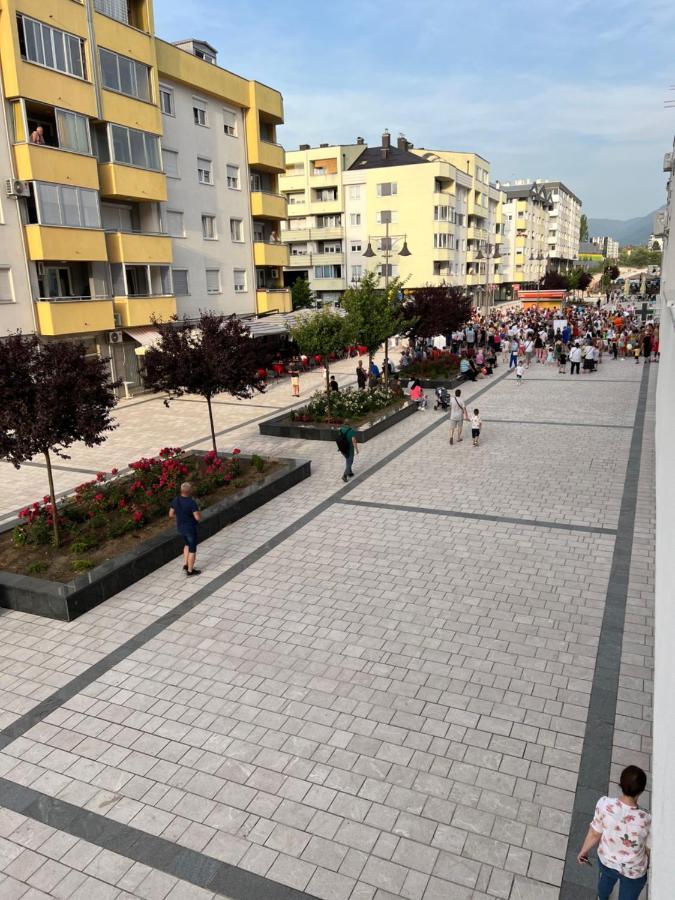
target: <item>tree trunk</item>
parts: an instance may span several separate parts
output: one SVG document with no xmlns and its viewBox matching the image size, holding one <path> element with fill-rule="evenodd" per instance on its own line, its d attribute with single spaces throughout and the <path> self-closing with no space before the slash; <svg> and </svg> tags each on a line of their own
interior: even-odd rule
<svg viewBox="0 0 675 900">
<path fill-rule="evenodd" d="M 209 416 L 210 428 L 211 435 L 212 439 L 212 445 L 213 451 L 217 454 L 216 438 L 215 433 L 213 415 L 212 410 L 211 397 L 207 396 L 206 398 Z"/>
<path fill-rule="evenodd" d="M 331 415 L 331 395 L 329 373 L 329 365 L 327 355 L 325 361 L 325 385 L 327 404 L 327 417 L 330 423 Z"/>
<path fill-rule="evenodd" d="M 386 389 L 388 387 L 389 373 L 389 339 L 388 336 L 385 340 L 384 368 L 384 385 Z"/>
<path fill-rule="evenodd" d="M 48 450 L 43 451 L 46 463 L 49 487 L 49 492 L 52 509 L 53 526 L 54 536 L 54 544 L 57 548 L 60 544 L 60 535 L 55 493 L 50 455 Z"/>
<path fill-rule="evenodd" d="M 367 383 L 368 389 L 371 390 L 372 388 L 370 377 L 373 359 L 373 354 L 369 348 L 368 353 L 368 368 L 367 379 L 368 377 Z"/>
</svg>

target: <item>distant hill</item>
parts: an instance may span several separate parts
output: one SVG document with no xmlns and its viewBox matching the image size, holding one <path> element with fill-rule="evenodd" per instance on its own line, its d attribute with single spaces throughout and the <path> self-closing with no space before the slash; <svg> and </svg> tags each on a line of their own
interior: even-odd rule
<svg viewBox="0 0 675 900">
<path fill-rule="evenodd" d="M 659 210 L 655 210 L 644 216 L 625 220 L 607 219 L 589 219 L 588 223 L 590 236 L 609 236 L 618 241 L 622 246 L 629 245 L 646 244 L 652 231 L 654 214 Z"/>
</svg>

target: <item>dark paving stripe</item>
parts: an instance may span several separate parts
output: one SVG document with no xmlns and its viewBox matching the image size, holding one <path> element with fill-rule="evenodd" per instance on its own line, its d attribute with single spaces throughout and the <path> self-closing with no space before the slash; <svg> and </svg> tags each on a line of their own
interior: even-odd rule
<svg viewBox="0 0 675 900">
<path fill-rule="evenodd" d="M 284 409 L 286 406 L 277 406 L 266 404 L 244 403 L 244 401 L 220 401 L 212 400 L 212 405 L 238 406 L 240 408 L 259 408 L 273 410 Z M 190 397 L 181 397 L 171 402 L 179 402 L 200 403 L 205 405 L 205 401 L 201 399 Z"/>
<path fill-rule="evenodd" d="M 598 797 L 608 794 L 626 607 L 634 534 L 635 519 L 650 368 L 646 365 L 643 370 L 620 510 L 617 533 L 612 559 L 588 712 L 569 837 L 560 900 L 595 900 L 596 869 L 578 865 L 576 856 L 586 834 Z"/>
<path fill-rule="evenodd" d="M 52 469 L 56 471 L 79 473 L 91 475 L 97 475 L 99 470 L 93 470 L 72 466 L 74 467 L 52 463 Z M 21 466 L 31 467 L 45 469 L 47 468 L 46 463 L 32 461 L 21 462 Z"/>
<path fill-rule="evenodd" d="M 22 735 L 88 686 L 211 596 L 216 591 L 232 580 L 315 519 L 364 481 L 421 441 L 447 421 L 447 416 L 443 415 L 372 466 L 354 481 L 342 487 L 242 559 L 208 582 L 200 589 L 87 669 L 0 731 L 0 750 Z M 498 384 L 509 373 L 505 373 L 475 394 L 472 400 L 477 398 Z M 336 479 L 342 466 L 342 458 L 337 458 L 336 463 Z"/>
<path fill-rule="evenodd" d="M 449 510 L 357 500 L 341 499 L 337 501 L 341 504 L 411 513 L 420 513 L 445 517 L 475 520 L 561 530 L 599 534 L 616 535 L 618 531 L 614 529 L 532 519 L 528 519 L 486 514 L 474 513 L 456 510 Z"/>
<path fill-rule="evenodd" d="M 490 424 L 507 424 L 534 425 L 555 426 L 597 428 L 624 429 L 630 430 L 634 427 L 631 425 L 624 425 L 597 423 L 589 423 L 569 421 L 552 421 L 530 420 L 516 420 L 487 418 L 483 421 Z"/>
<path fill-rule="evenodd" d="M 315 896 L 283 885 L 261 876 L 151 834 L 13 782 L 0 777 L 0 795 L 5 808 L 78 838 L 214 893 L 236 900 L 316 900 Z"/>
<path fill-rule="evenodd" d="M 565 373 L 565 378 L 541 378 L 534 376 L 528 376 L 526 372 L 523 378 L 523 382 L 534 381 L 565 384 L 566 383 L 610 383 L 615 385 L 630 384 L 641 384 L 641 379 L 606 379 L 598 378 L 593 375 L 581 376 L 570 376 L 569 373 Z"/>
</svg>

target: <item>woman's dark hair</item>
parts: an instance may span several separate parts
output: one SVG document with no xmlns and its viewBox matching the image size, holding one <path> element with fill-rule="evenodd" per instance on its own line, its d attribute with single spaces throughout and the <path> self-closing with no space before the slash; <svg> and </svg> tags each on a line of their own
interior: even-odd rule
<svg viewBox="0 0 675 900">
<path fill-rule="evenodd" d="M 621 774 L 619 782 L 623 795 L 634 798 L 644 792 L 647 781 L 647 777 L 644 771 L 637 766 L 631 765 L 624 769 Z"/>
</svg>

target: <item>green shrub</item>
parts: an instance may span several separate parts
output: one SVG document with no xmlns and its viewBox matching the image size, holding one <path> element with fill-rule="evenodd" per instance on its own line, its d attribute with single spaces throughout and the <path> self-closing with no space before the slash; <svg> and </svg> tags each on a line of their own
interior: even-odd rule
<svg viewBox="0 0 675 900">
<path fill-rule="evenodd" d="M 77 556 L 87 552 L 89 550 L 96 545 L 94 541 L 81 538 L 71 544 L 70 548 L 70 552 Z"/>
<path fill-rule="evenodd" d="M 265 467 L 265 462 L 262 457 L 254 453 L 251 458 L 251 465 L 255 468 L 258 473 L 262 473 Z"/>
<path fill-rule="evenodd" d="M 27 567 L 27 574 L 31 575 L 34 574 L 39 574 L 44 572 L 48 569 L 48 564 L 44 561 L 36 561 Z"/>
<path fill-rule="evenodd" d="M 245 483 L 243 479 L 235 479 L 233 482 L 233 486 L 238 489 L 244 487 Z"/>
<path fill-rule="evenodd" d="M 107 533 L 109 538 L 117 538 L 122 536 L 135 530 L 135 525 L 133 521 L 126 519 L 113 522 L 109 525 Z M 87 545 L 84 549 L 90 549 Z"/>
<path fill-rule="evenodd" d="M 71 565 L 74 571 L 78 572 L 82 572 L 87 571 L 93 568 L 95 564 L 90 560 L 85 559 L 79 559 L 73 561 Z"/>
</svg>

